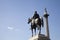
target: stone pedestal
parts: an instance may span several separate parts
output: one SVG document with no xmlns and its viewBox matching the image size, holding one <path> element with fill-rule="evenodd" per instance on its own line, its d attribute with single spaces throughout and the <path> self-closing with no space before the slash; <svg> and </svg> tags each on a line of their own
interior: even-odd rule
<svg viewBox="0 0 60 40">
<path fill-rule="evenodd" d="M 42 34 L 38 35 L 36 35 L 30 38 L 29 40 L 51 40 L 49 38 Z"/>
</svg>

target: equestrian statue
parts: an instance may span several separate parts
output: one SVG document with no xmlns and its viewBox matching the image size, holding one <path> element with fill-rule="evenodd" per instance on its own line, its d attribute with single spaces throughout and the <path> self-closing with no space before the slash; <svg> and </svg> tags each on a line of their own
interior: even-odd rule
<svg viewBox="0 0 60 40">
<path fill-rule="evenodd" d="M 39 16 L 39 14 L 37 12 L 36 10 L 33 16 L 33 17 L 28 19 L 28 24 L 31 23 L 31 27 L 32 35 L 33 38 L 33 28 L 35 31 L 35 36 L 36 34 L 36 27 L 38 30 L 40 35 L 41 33 L 41 25 L 43 28 L 44 25 L 43 18 Z"/>
</svg>

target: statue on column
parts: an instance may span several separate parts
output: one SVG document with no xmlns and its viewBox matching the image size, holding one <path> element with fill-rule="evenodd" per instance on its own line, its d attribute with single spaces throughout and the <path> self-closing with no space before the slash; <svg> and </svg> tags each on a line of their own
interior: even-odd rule
<svg viewBox="0 0 60 40">
<path fill-rule="evenodd" d="M 33 38 L 33 28 L 35 31 L 35 36 L 36 34 L 36 27 L 39 31 L 39 34 L 41 34 L 41 25 L 43 28 L 44 25 L 43 18 L 39 16 L 39 15 L 36 10 L 33 16 L 33 17 L 28 19 L 28 24 L 31 23 L 31 27 L 32 35 Z"/>
</svg>

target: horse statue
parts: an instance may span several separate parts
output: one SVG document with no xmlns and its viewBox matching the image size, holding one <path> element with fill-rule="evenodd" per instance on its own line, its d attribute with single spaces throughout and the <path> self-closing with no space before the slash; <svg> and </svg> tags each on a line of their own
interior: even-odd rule
<svg viewBox="0 0 60 40">
<path fill-rule="evenodd" d="M 38 18 L 35 18 L 37 19 L 31 18 L 28 19 L 28 24 L 31 23 L 31 27 L 32 35 L 33 38 L 33 28 L 35 31 L 35 36 L 36 34 L 36 28 L 38 28 L 39 32 L 40 35 L 41 31 L 41 25 L 43 27 L 44 26 L 43 19 L 42 17 Z"/>
</svg>

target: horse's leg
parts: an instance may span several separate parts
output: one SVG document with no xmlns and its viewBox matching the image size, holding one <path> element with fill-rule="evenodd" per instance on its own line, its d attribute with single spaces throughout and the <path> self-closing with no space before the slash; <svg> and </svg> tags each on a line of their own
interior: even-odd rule
<svg viewBox="0 0 60 40">
<path fill-rule="evenodd" d="M 41 26 L 40 28 L 40 35 L 41 33 Z"/>
<path fill-rule="evenodd" d="M 32 33 L 32 38 L 33 36 L 33 29 L 31 29 Z"/>
<path fill-rule="evenodd" d="M 39 34 L 41 34 L 41 25 L 40 27 Z"/>
<path fill-rule="evenodd" d="M 40 33 L 40 27 L 39 29 L 39 35 Z"/>
<path fill-rule="evenodd" d="M 35 29 L 35 36 L 36 34 L 36 27 Z"/>
<path fill-rule="evenodd" d="M 32 25 L 31 26 L 32 36 L 33 38 L 33 30 Z"/>
<path fill-rule="evenodd" d="M 41 26 L 37 25 L 38 30 L 38 34 L 40 34 L 40 27 Z"/>
<path fill-rule="evenodd" d="M 32 36 L 33 38 L 33 33 L 32 24 L 31 27 Z"/>
</svg>

